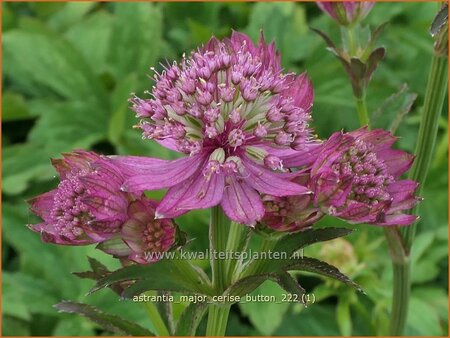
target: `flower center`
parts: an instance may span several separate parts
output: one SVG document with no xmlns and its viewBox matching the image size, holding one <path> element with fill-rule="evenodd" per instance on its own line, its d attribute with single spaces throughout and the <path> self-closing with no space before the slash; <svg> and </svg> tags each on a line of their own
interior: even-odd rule
<svg viewBox="0 0 450 338">
<path fill-rule="evenodd" d="M 207 49 L 193 52 L 189 58 L 183 58 L 180 64 L 174 64 L 165 68 L 161 74 L 156 73 L 155 78 L 156 83 L 151 94 L 153 98 L 147 101 L 136 97 L 131 99 L 133 107 L 141 121 L 138 127 L 142 129 L 144 138 L 162 140 L 169 138 L 175 140 L 178 150 L 191 155 L 195 154 L 215 141 L 224 146 L 224 140 L 233 148 L 241 146 L 246 142 L 255 142 L 259 140 L 268 140 L 282 146 L 291 146 L 300 140 L 304 143 L 309 137 L 308 123 L 311 116 L 297 105 L 293 98 L 291 86 L 296 77 L 281 74 L 279 64 L 273 61 L 267 62 L 268 55 L 261 51 L 255 53 L 244 43 L 238 48 L 228 41 L 224 42 L 217 41 L 212 51 Z"/>
<path fill-rule="evenodd" d="M 62 180 L 59 184 L 54 197 L 52 209 L 50 215 L 54 222 L 55 229 L 63 236 L 71 239 L 75 239 L 81 236 L 83 233 L 82 225 L 92 219 L 92 216 L 89 212 L 89 208 L 83 201 L 86 190 L 78 178 L 83 174 L 80 172 L 73 172 L 68 175 L 66 179 Z"/>
<path fill-rule="evenodd" d="M 350 198 L 357 201 L 375 205 L 382 201 L 387 201 L 391 198 L 389 194 L 386 190 L 387 186 L 393 182 L 394 178 L 387 171 L 387 167 L 384 161 L 380 160 L 372 150 L 373 146 L 360 140 L 356 140 L 355 144 L 346 152 L 339 162 L 335 163 L 332 168 L 340 177 L 353 177 L 352 190 Z"/>
<path fill-rule="evenodd" d="M 165 251 L 173 245 L 174 239 L 174 227 L 168 224 L 163 221 L 156 220 L 152 220 L 147 224 L 142 233 L 142 238 L 144 245 L 144 251 L 157 252 L 161 252 Z"/>
</svg>

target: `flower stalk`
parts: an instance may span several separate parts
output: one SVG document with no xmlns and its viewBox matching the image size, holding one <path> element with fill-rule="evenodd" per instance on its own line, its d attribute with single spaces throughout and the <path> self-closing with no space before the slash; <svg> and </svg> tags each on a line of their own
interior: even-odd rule
<svg viewBox="0 0 450 338">
<path fill-rule="evenodd" d="M 227 265 L 225 259 L 220 259 L 220 255 L 224 255 L 227 248 L 227 239 L 229 228 L 229 221 L 220 206 L 216 206 L 211 209 L 209 232 L 210 250 L 216 254 L 211 255 L 212 282 L 216 293 L 221 294 L 226 289 L 227 283 Z M 218 304 L 210 304 L 208 310 L 208 319 L 206 333 L 207 336 L 224 336 L 228 319 L 228 315 L 230 310 L 230 305 L 223 306 Z"/>
<path fill-rule="evenodd" d="M 170 336 L 170 335 L 169 331 L 162 318 L 156 306 L 153 302 L 149 301 L 143 303 L 145 309 L 151 322 L 153 325 L 159 337 L 160 336 Z M 150 292 L 149 292 L 144 293 L 148 295 L 153 294 Z"/>
<path fill-rule="evenodd" d="M 358 115 L 359 122 L 361 126 L 366 126 L 370 127 L 370 122 L 367 107 L 365 95 L 365 90 L 362 95 L 362 97 L 354 97 L 357 111 Z"/>
<path fill-rule="evenodd" d="M 439 118 L 441 114 L 445 95 L 447 91 L 448 75 L 448 68 L 447 58 L 442 55 L 437 54 L 433 55 L 430 73 L 426 92 L 422 118 L 416 148 L 416 158 L 409 176 L 414 180 L 421 183 L 418 189 L 418 195 L 422 192 L 430 165 L 437 136 Z M 393 299 L 390 330 L 391 335 L 400 335 L 403 333 L 407 317 L 410 291 L 411 287 L 410 278 L 411 267 L 409 259 L 402 263 L 393 263 L 394 273 L 394 280 Z M 409 257 L 417 227 L 417 223 L 403 229 L 402 233 L 405 244 L 406 253 Z M 418 205 L 410 211 L 412 214 L 416 214 L 418 210 Z"/>
</svg>

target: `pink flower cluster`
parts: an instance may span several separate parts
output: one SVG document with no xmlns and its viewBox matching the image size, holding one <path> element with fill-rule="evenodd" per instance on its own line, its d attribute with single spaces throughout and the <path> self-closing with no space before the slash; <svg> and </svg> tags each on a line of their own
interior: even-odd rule
<svg viewBox="0 0 450 338">
<path fill-rule="evenodd" d="M 64 159 L 53 159 L 53 164 L 60 176 L 61 181 L 56 189 L 29 200 L 31 210 L 42 219 L 42 223 L 29 225 L 30 229 L 41 234 L 43 241 L 57 244 L 70 245 L 81 245 L 99 243 L 104 247 L 109 248 L 108 252 L 119 257 L 124 257 L 143 264 L 146 259 L 145 252 L 150 251 L 160 252 L 169 250 L 175 244 L 175 237 L 176 227 L 172 220 L 167 219 L 155 220 L 154 215 L 156 203 L 143 196 L 121 192 L 121 187 L 125 180 L 125 173 L 117 168 L 111 161 L 92 152 L 79 150 L 64 155 Z"/>
<path fill-rule="evenodd" d="M 141 263 L 148 263 L 146 252 L 167 251 L 176 244 L 176 225 L 170 220 L 191 210 L 209 208 L 219 204 L 231 220 L 251 226 L 261 224 L 277 231 L 297 231 L 312 225 L 326 214 L 341 218 L 351 223 L 365 223 L 377 225 L 409 225 L 417 218 L 403 213 L 419 200 L 414 195 L 418 183 L 399 178 L 411 165 L 414 157 L 402 151 L 391 149 L 395 139 L 389 132 L 364 128 L 349 133 L 337 132 L 325 141 L 318 140 L 309 126 L 314 95 L 312 85 L 305 73 L 298 76 L 284 73 L 274 44 L 266 44 L 262 35 L 257 46 L 245 34 L 234 32 L 230 38 L 220 41 L 214 38 L 180 62 L 167 66 L 160 74 L 156 73 L 150 99 L 145 99 L 134 96 L 131 100 L 144 139 L 151 139 L 170 149 L 185 154 L 180 159 L 169 161 L 155 158 L 132 156 L 100 156 L 90 152 L 76 151 L 53 162 L 62 180 L 57 188 L 30 201 L 32 211 L 43 219 L 43 223 L 30 226 L 33 230 L 41 233 L 44 240 L 55 243 L 75 245 L 97 243 L 103 251 Z M 168 188 L 167 192 L 159 203 L 147 199 L 142 192 Z"/>
</svg>

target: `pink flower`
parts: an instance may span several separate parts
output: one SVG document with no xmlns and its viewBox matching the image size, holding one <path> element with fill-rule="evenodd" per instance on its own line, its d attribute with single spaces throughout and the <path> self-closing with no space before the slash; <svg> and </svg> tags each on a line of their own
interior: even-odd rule
<svg viewBox="0 0 450 338">
<path fill-rule="evenodd" d="M 265 209 L 265 214 L 261 222 L 263 224 L 274 230 L 282 232 L 295 232 L 308 228 L 321 219 L 325 214 L 318 208 L 313 205 L 313 199 L 311 195 L 288 196 L 282 197 L 278 197 L 266 195 L 263 198 Z"/>
<path fill-rule="evenodd" d="M 122 174 L 110 161 L 102 158 L 95 153 L 79 150 L 64 155 L 64 159 L 53 159 L 52 163 L 58 172 L 61 180 L 57 188 L 34 198 L 29 201 L 31 211 L 42 218 L 44 222 L 28 226 L 33 230 L 40 233 L 44 241 L 60 244 L 75 245 L 80 245 L 103 241 L 117 232 L 122 224 L 127 218 L 128 194 L 121 192 L 120 188 L 124 181 Z"/>
<path fill-rule="evenodd" d="M 139 126 L 143 131 L 144 138 L 152 139 L 169 148 L 190 156 L 173 161 L 142 157 L 114 157 L 116 163 L 133 174 L 123 185 L 124 190 L 132 192 L 170 188 L 156 210 L 156 218 L 174 218 L 192 209 L 208 208 L 220 204 L 229 218 L 238 222 L 252 225 L 264 216 L 264 207 L 259 194 L 278 196 L 309 194 L 308 189 L 283 177 L 284 161 L 302 153 L 310 147 L 311 132 L 309 126 L 313 95 L 312 85 L 306 75 L 282 74 L 280 58 L 273 44 L 267 45 L 262 36 L 257 47 L 245 34 L 233 32 L 231 38 L 220 41 L 213 37 L 205 47 L 193 52 L 191 56 L 166 68 L 161 74 L 156 74 L 151 99 L 132 98 L 133 108 L 141 120 Z"/>
<path fill-rule="evenodd" d="M 113 238 L 98 245 L 98 248 L 108 253 L 120 258 L 126 258 L 140 264 L 146 264 L 160 260 L 165 252 L 169 251 L 176 244 L 176 226 L 171 219 L 155 219 L 155 210 L 157 206 L 157 202 L 144 198 L 142 198 L 131 203 L 128 210 L 129 219 L 124 224 L 120 233 Z"/>
<path fill-rule="evenodd" d="M 403 151 L 390 148 L 396 139 L 388 131 L 379 130 L 368 131 L 367 128 L 361 128 L 355 131 L 347 133 L 338 132 L 333 134 L 323 145 L 319 155 L 312 166 L 310 186 L 314 193 L 315 203 L 326 213 L 346 220 L 351 223 L 366 223 L 378 225 L 408 225 L 416 220 L 416 216 L 404 214 L 402 212 L 413 207 L 420 199 L 414 196 L 418 183 L 410 180 L 399 180 L 400 176 L 409 169 L 415 157 Z"/>
<path fill-rule="evenodd" d="M 341 2 L 337 1 L 329 2 L 323 1 L 325 2 L 317 2 L 318 7 L 336 21 L 340 24 L 345 26 L 353 24 L 364 19 L 368 14 L 371 10 L 375 3 L 376 2 L 369 2 L 347 1 Z"/>
</svg>

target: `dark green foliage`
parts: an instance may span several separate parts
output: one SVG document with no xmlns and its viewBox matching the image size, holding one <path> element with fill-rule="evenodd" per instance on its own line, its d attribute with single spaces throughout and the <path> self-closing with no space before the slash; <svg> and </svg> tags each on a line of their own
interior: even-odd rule
<svg viewBox="0 0 450 338">
<path fill-rule="evenodd" d="M 313 125 L 319 136 L 325 138 L 338 129 L 352 130 L 358 127 L 350 82 L 339 60 L 327 50 L 324 41 L 308 27 L 326 32 L 335 42 L 339 41 L 339 30 L 336 24 L 318 10 L 314 3 L 98 3 L 91 2 L 46 3 L 2 3 L 3 56 L 2 149 L 3 170 L 2 185 L 3 335 L 96 335 L 136 333 L 149 334 L 154 331 L 141 305 L 128 300 L 119 301 L 122 290 L 118 284 L 110 285 L 117 293 L 106 288 L 86 297 L 97 279 L 105 283 L 120 266 L 116 260 L 91 247 L 59 247 L 41 242 L 38 235 L 26 228 L 25 224 L 39 221 L 27 211 L 26 199 L 53 188 L 58 181 L 48 159 L 75 148 L 93 149 L 102 153 L 148 155 L 170 159 L 177 155 L 153 142 L 141 140 L 140 132 L 132 128 L 136 121 L 127 101 L 132 91 L 143 96 L 144 89 L 151 88 L 150 67 L 161 69 L 160 63 L 170 62 L 204 42 L 213 34 L 220 38 L 229 35 L 232 29 L 244 31 L 256 41 L 262 27 L 267 41 L 275 38 L 286 70 L 297 72 L 307 70 L 315 89 Z M 360 225 L 349 236 L 306 248 L 303 253 L 310 258 L 297 262 L 290 272 L 272 276 L 271 281 L 260 281 L 251 295 L 274 295 L 279 299 L 287 293 L 303 292 L 298 283 L 316 300 L 306 308 L 297 302 L 243 302 L 233 305 L 227 334 L 239 335 L 386 335 L 390 309 L 392 274 L 382 229 Z M 386 49 L 386 54 L 374 73 L 367 91 L 368 107 L 376 127 L 392 128 L 400 138 L 398 148 L 414 151 L 433 45 L 428 29 L 438 9 L 437 3 L 377 3 L 365 22 L 374 28 L 389 20 L 376 43 Z M 441 121 L 435 154 L 424 191 L 418 235 L 413 248 L 413 286 L 406 335 L 448 335 L 448 287 L 447 174 L 448 126 L 445 110 Z M 207 248 L 207 211 L 196 211 L 180 218 L 181 227 L 193 240 L 186 249 L 202 251 Z M 175 330 L 177 335 L 191 335 L 204 309 L 204 305 L 172 304 L 175 322 L 182 318 Z M 335 266 L 364 290 L 366 296 L 346 285 L 304 271 L 321 269 L 339 278 L 344 277 L 316 259 Z M 148 283 L 157 281 L 161 286 L 193 290 L 193 285 L 180 285 L 175 272 L 172 279 L 143 278 L 133 291 L 147 290 Z M 96 319 L 98 325 L 81 316 L 58 313 L 52 306 L 62 300 L 73 300 L 63 306 L 65 311 L 82 312 L 87 317 Z M 325 217 L 318 226 L 341 227 L 344 223 Z M 111 325 L 106 323 L 114 316 L 122 316 L 125 321 Z M 207 270 L 209 261 L 199 260 L 194 263 Z M 202 334 L 204 326 L 202 321 L 196 334 Z M 79 279 L 71 273 L 85 271 Z M 162 192 L 152 192 L 152 196 L 160 198 Z M 129 321 L 137 322 L 139 327 L 129 326 Z M 286 239 L 284 250 L 293 243 Z"/>
</svg>

